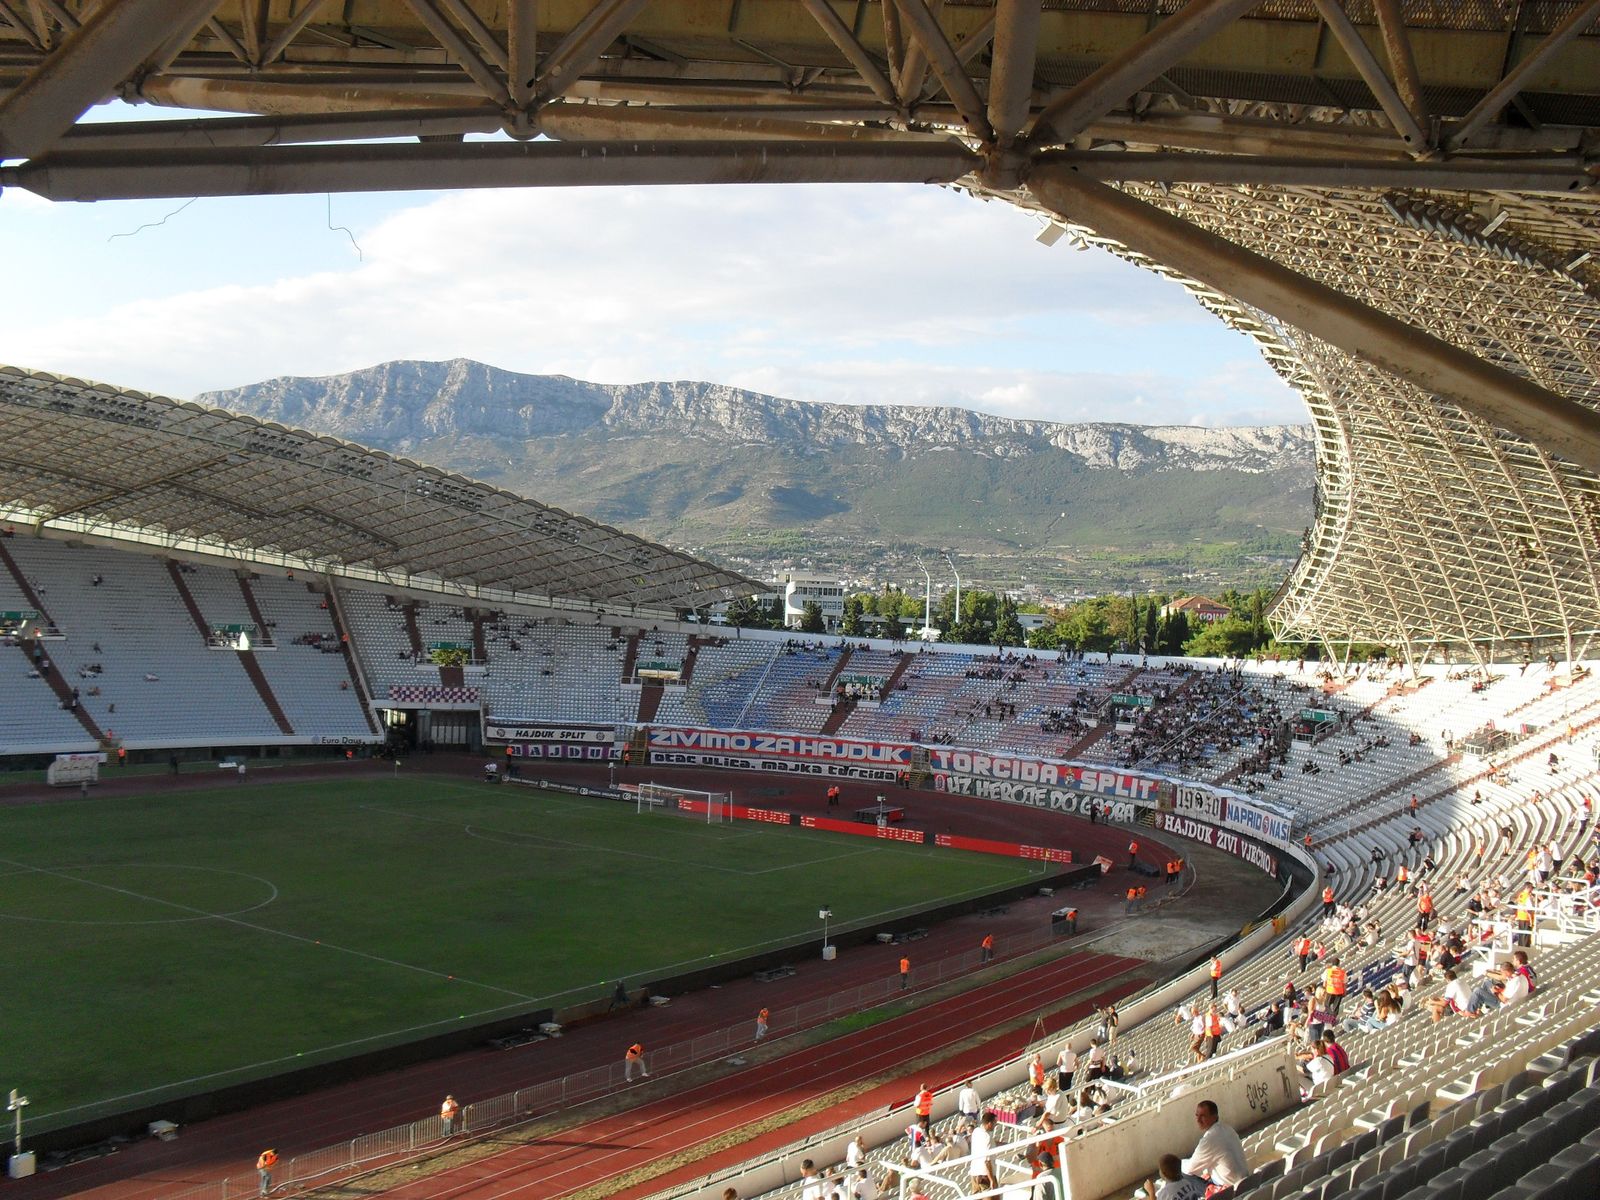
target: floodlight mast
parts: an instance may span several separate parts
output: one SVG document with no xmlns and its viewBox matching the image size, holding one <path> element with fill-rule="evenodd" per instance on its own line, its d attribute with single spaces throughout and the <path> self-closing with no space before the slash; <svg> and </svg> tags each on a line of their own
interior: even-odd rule
<svg viewBox="0 0 1600 1200">
<path fill-rule="evenodd" d="M 945 551 L 943 555 L 945 561 L 950 568 L 955 580 L 954 616 L 953 625 L 959 627 L 962 619 L 961 600 L 961 580 L 953 560 L 953 554 Z"/>
<path fill-rule="evenodd" d="M 914 556 L 914 560 L 925 576 L 925 618 L 921 637 L 924 641 L 928 640 L 931 623 L 931 574 L 922 559 L 918 556 Z"/>
</svg>

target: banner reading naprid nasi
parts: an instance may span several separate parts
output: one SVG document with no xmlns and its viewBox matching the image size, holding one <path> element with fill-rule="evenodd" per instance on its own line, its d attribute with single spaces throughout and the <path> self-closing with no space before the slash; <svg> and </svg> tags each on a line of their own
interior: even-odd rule
<svg viewBox="0 0 1600 1200">
<path fill-rule="evenodd" d="M 1180 784 L 1176 788 L 1171 808 L 1176 815 L 1201 820 L 1249 834 L 1253 837 L 1280 845 L 1288 845 L 1292 838 L 1292 822 L 1287 816 L 1271 810 L 1261 804 L 1248 801 L 1234 793 L 1195 784 Z"/>
<path fill-rule="evenodd" d="M 822 736 L 688 728 L 657 727 L 649 731 L 650 763 L 662 765 L 693 765 L 889 782 L 912 765 L 911 745 Z"/>
</svg>

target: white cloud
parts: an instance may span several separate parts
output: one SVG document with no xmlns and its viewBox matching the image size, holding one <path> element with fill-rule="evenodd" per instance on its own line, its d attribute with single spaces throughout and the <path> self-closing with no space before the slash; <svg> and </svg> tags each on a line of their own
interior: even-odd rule
<svg viewBox="0 0 1600 1200">
<path fill-rule="evenodd" d="M 352 214 L 364 260 L 329 254 L 330 269 L 288 271 L 253 282 L 184 287 L 162 296 L 134 257 L 124 273 L 84 257 L 80 269 L 91 279 L 68 313 L 23 310 L 0 327 L 0 360 L 183 395 L 284 374 L 329 374 L 396 358 L 474 357 L 506 368 L 615 382 L 660 378 L 708 379 L 804 399 L 967 405 L 1005 414 L 1063 420 L 1302 420 L 1304 406 L 1270 374 L 1249 342 L 1227 331 L 1172 284 L 1098 253 L 1074 254 L 1036 244 L 1034 219 L 1011 208 L 929 188 L 547 189 L 450 194 L 408 207 L 366 226 Z M 73 213 L 49 220 L 70 241 Z"/>
</svg>

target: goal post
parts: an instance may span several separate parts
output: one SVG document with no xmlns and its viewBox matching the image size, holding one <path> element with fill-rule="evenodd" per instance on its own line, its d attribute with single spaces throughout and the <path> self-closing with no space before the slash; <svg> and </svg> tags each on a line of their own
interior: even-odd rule
<svg viewBox="0 0 1600 1200">
<path fill-rule="evenodd" d="M 714 792 L 657 783 L 643 783 L 638 785 L 637 812 L 641 814 L 648 812 L 661 812 L 698 819 L 703 816 L 707 824 L 729 823 L 732 819 L 732 797 L 730 792 Z"/>
</svg>

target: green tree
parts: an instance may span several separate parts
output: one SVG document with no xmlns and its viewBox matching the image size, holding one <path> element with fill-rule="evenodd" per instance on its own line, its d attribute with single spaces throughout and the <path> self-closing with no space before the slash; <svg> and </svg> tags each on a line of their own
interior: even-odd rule
<svg viewBox="0 0 1600 1200">
<path fill-rule="evenodd" d="M 864 610 L 864 601 L 862 596 L 852 595 L 845 598 L 843 605 L 843 611 L 840 628 L 840 633 L 848 637 L 860 636 L 864 632 L 861 618 Z"/>
<path fill-rule="evenodd" d="M 1174 613 L 1166 620 L 1160 641 L 1161 653 L 1176 657 L 1185 653 L 1185 646 L 1191 635 L 1190 625 L 1186 613 L 1180 610 Z"/>
<path fill-rule="evenodd" d="M 998 617 L 994 632 L 994 644 L 998 646 L 1021 646 L 1024 642 L 1024 633 L 1018 617 L 1018 609 L 1015 601 L 1008 593 L 999 598 Z"/>
<path fill-rule="evenodd" d="M 905 635 L 905 624 L 897 610 L 892 612 L 884 614 L 884 622 L 881 636 L 891 639 L 902 639 Z"/>
<path fill-rule="evenodd" d="M 1254 649 L 1254 645 L 1251 626 L 1249 620 L 1231 617 L 1208 623 L 1184 645 L 1184 654 L 1194 657 L 1244 657 Z"/>
<path fill-rule="evenodd" d="M 1159 642 L 1159 613 L 1160 601 L 1153 596 L 1148 598 L 1144 613 L 1142 639 L 1142 649 L 1149 653 L 1157 653 Z"/>
<path fill-rule="evenodd" d="M 806 601 L 803 606 L 799 629 L 802 633 L 819 634 L 826 632 L 826 626 L 820 604 L 815 601 Z"/>
<path fill-rule="evenodd" d="M 778 601 L 761 602 L 757 597 L 740 597 L 730 603 L 726 613 L 726 621 L 733 626 L 755 629 L 776 629 L 782 627 L 781 615 Z"/>
</svg>

